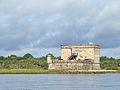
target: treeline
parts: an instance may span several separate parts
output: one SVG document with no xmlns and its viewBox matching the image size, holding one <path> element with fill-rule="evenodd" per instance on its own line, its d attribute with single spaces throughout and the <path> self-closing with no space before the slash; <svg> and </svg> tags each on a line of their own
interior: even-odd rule
<svg viewBox="0 0 120 90">
<path fill-rule="evenodd" d="M 25 54 L 26 55 L 20 57 L 15 55 L 11 55 L 6 57 L 4 56 L 0 56 L 0 69 L 48 69 L 47 59 L 46 56 L 41 57 L 37 58 L 33 57 L 30 53 L 29 53 Z M 112 70 L 120 70 L 120 59 L 118 59 L 110 57 L 110 58 L 105 56 L 104 57 L 100 57 L 100 63 L 101 69 Z M 54 57 L 51 53 L 52 58 L 59 59 L 61 58 L 59 57 Z"/>
<path fill-rule="evenodd" d="M 100 61 L 101 69 L 110 70 L 120 70 L 120 59 L 115 59 L 117 58 L 102 56 L 104 57 L 100 57 Z"/>
<path fill-rule="evenodd" d="M 23 55 L 25 56 L 19 57 L 15 55 L 11 55 L 6 57 L 2 56 L 0 56 L 0 69 L 47 69 L 48 68 L 47 61 L 46 57 L 34 58 L 31 54 L 27 53 L 28 54 Z"/>
</svg>

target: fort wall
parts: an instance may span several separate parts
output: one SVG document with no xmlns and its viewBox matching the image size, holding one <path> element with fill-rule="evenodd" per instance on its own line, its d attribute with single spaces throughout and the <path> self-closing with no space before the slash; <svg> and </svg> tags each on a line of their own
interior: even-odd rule
<svg viewBox="0 0 120 90">
<path fill-rule="evenodd" d="M 65 70 L 67 69 L 72 70 L 97 70 L 99 69 L 95 67 L 100 64 L 96 63 L 88 62 L 84 62 L 79 60 L 73 60 L 69 61 L 65 60 L 66 61 L 60 60 L 52 60 L 52 63 L 49 63 L 49 65 L 48 69 L 62 70 L 66 69 Z"/>
<path fill-rule="evenodd" d="M 88 70 L 94 70 L 92 69 L 96 70 L 100 69 L 100 50 L 99 45 L 91 44 L 81 44 L 77 45 L 61 45 L 61 60 L 55 60 L 51 59 L 51 62 L 50 59 L 50 55 L 49 58 L 48 57 L 49 61 L 50 62 L 52 63 L 48 63 L 49 65 L 49 69 L 58 69 L 56 70 L 65 69 L 73 69 Z"/>
</svg>

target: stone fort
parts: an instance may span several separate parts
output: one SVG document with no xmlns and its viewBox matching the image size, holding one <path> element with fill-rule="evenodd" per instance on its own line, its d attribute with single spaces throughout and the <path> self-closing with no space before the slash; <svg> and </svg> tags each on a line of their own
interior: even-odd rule
<svg viewBox="0 0 120 90">
<path fill-rule="evenodd" d="M 90 44 L 86 44 L 70 45 L 61 45 L 61 58 L 60 60 L 54 59 L 51 58 L 51 55 L 48 55 L 47 57 L 48 69 L 62 70 L 66 69 L 79 70 L 99 70 L 100 68 L 100 46 L 95 44 L 89 43 Z"/>
</svg>

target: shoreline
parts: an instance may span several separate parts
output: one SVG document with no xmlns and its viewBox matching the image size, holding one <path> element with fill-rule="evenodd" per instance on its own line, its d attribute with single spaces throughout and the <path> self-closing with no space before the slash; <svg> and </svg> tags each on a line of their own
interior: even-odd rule
<svg viewBox="0 0 120 90">
<path fill-rule="evenodd" d="M 0 69 L 0 74 L 100 74 L 115 73 L 120 73 L 120 70 L 51 70 L 37 69 Z"/>
</svg>

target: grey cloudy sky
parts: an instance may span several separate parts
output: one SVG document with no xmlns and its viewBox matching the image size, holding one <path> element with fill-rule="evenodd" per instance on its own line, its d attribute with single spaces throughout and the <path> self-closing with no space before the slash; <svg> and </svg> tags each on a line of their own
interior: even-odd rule
<svg viewBox="0 0 120 90">
<path fill-rule="evenodd" d="M 101 53 L 101 55 L 105 56 L 106 55 L 120 58 L 120 0 L 0 0 L 0 55 L 8 55 L 12 54 L 23 55 L 28 52 L 36 56 L 46 55 L 48 53 L 52 53 L 56 55 L 60 55 L 60 51 L 59 48 L 60 44 L 64 44 L 85 43 L 91 42 L 95 43 L 100 44 L 101 48 L 102 48 Z"/>
</svg>

